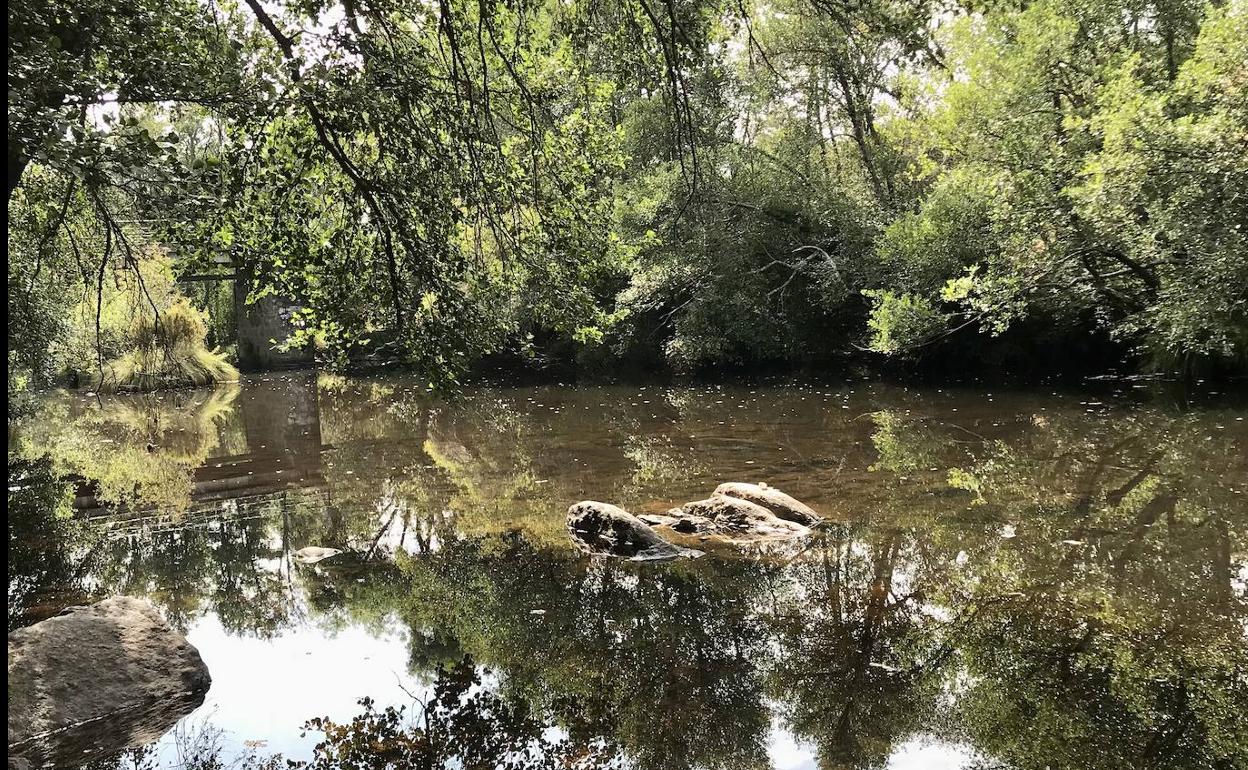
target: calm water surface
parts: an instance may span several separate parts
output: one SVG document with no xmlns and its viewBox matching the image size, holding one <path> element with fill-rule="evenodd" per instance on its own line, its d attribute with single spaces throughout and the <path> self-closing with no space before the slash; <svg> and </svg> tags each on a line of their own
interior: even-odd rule
<svg viewBox="0 0 1248 770">
<path fill-rule="evenodd" d="M 295 374 L 250 379 L 218 390 L 96 400 L 80 393 L 51 396 L 10 432 L 9 628 L 28 625 L 67 607 L 118 593 L 147 597 L 199 648 L 214 680 L 204 703 L 155 744 L 94 760 L 93 767 L 264 767 L 294 759 L 314 766 L 744 768 L 1246 768 L 1248 754 L 1248 408 L 1222 393 L 1192 406 L 1126 386 L 1082 393 L 919 390 L 862 382 L 815 385 L 477 388 L 452 403 L 429 401 L 416 381 Z M 569 503 L 592 498 L 655 513 L 707 494 L 722 481 L 765 481 L 811 504 L 834 524 L 812 539 L 654 565 L 590 558 L 573 549 L 563 524 Z M 294 561 L 291 552 L 312 545 L 343 549 L 343 555 L 310 566 Z"/>
</svg>

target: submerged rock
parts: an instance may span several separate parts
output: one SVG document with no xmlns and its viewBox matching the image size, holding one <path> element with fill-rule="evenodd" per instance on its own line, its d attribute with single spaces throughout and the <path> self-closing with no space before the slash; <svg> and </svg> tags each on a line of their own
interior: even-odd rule
<svg viewBox="0 0 1248 770">
<path fill-rule="evenodd" d="M 34 625 L 11 632 L 8 637 L 8 755 L 25 759 L 31 765 L 76 766 L 153 742 L 202 703 L 212 679 L 197 650 L 183 636 L 167 624 L 153 605 L 144 600 L 117 596 L 87 607 L 74 607 Z"/>
<path fill-rule="evenodd" d="M 571 506 L 568 511 L 567 524 L 570 535 L 580 549 L 591 554 L 615 556 L 635 560 L 657 560 L 699 555 L 699 552 L 677 546 L 665 540 L 641 519 L 614 505 L 593 501 L 582 501 Z"/>
<path fill-rule="evenodd" d="M 704 500 L 690 502 L 670 511 L 668 515 L 680 518 L 695 517 L 712 520 L 717 531 L 737 537 L 745 537 L 751 539 L 784 538 L 798 537 L 810 533 L 809 528 L 801 524 L 780 518 L 766 508 L 744 499 L 720 494 L 715 494 Z"/>
<path fill-rule="evenodd" d="M 823 518 L 806 504 L 766 484 L 756 484 L 732 482 L 719 485 L 714 494 L 745 500 L 765 508 L 779 518 L 808 527 L 813 527 L 823 522 Z"/>
<path fill-rule="evenodd" d="M 295 551 L 292 556 L 295 560 L 303 564 L 314 564 L 325 559 L 341 554 L 343 552 L 338 549 L 313 546 L 309 546 Z"/>
</svg>

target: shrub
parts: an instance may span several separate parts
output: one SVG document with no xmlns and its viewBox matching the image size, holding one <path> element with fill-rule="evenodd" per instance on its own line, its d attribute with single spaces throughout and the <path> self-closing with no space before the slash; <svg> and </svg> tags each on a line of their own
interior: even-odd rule
<svg viewBox="0 0 1248 770">
<path fill-rule="evenodd" d="M 948 317 L 925 299 L 911 294 L 897 294 L 893 292 L 869 290 L 862 292 L 875 302 L 868 320 L 868 326 L 872 333 L 870 350 L 890 355 L 911 354 L 918 348 L 931 342 L 947 331 Z"/>
</svg>

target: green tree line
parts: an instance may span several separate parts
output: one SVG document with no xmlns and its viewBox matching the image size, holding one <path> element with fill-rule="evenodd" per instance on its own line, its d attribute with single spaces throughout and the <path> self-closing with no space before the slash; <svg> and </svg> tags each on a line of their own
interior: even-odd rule
<svg viewBox="0 0 1248 770">
<path fill-rule="evenodd" d="M 228 261 L 253 300 L 272 293 L 298 302 L 291 345 L 314 344 L 322 360 L 340 365 L 365 357 L 403 362 L 448 385 L 494 354 L 601 369 L 624 362 L 690 373 L 722 366 L 821 363 L 845 356 L 993 367 L 1131 366 L 1162 371 L 1243 371 L 1248 351 L 1248 9 L 1243 0 L 949 0 L 585 0 L 291 1 L 18 0 L 10 5 L 8 162 L 10 371 L 36 384 L 82 364 L 88 342 L 104 378 L 111 295 L 122 292 L 132 314 L 160 315 L 181 302 L 175 291 L 152 297 L 149 274 L 197 272 Z M 122 339 L 106 357 L 142 369 L 136 356 Z M 212 316 L 222 303 L 206 296 L 196 302 Z M 173 324 L 205 338 L 205 323 Z"/>
</svg>

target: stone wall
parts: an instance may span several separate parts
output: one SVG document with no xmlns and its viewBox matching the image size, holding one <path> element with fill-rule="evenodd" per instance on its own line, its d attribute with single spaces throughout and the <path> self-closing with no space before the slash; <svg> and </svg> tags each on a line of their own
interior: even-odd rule
<svg viewBox="0 0 1248 770">
<path fill-rule="evenodd" d="M 312 364 L 314 360 L 313 352 L 310 347 L 282 351 L 276 348 L 292 331 L 290 316 L 300 307 L 291 301 L 270 294 L 250 305 L 246 304 L 248 289 L 247 282 L 240 277 L 236 280 L 234 289 L 238 345 L 238 367 L 245 371 L 252 371 L 302 367 Z"/>
</svg>

